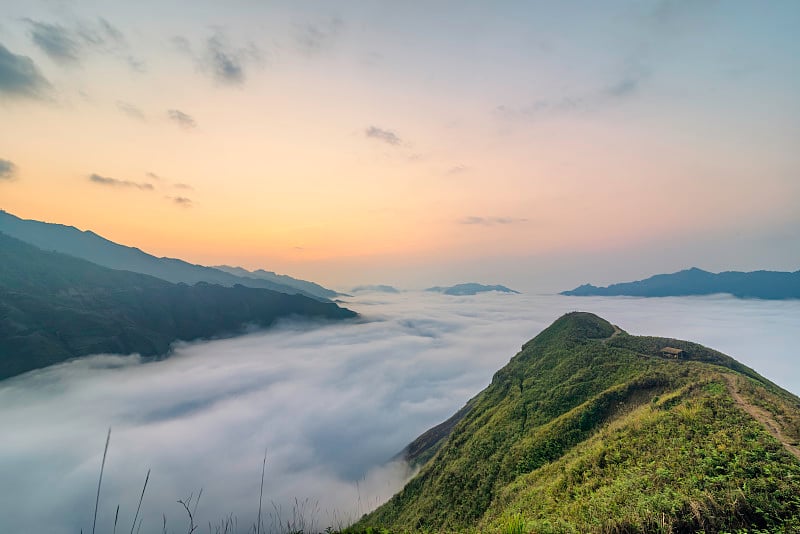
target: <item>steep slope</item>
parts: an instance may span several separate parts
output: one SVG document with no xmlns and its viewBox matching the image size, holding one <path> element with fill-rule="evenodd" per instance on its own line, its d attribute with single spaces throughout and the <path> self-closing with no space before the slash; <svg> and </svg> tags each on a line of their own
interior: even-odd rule
<svg viewBox="0 0 800 534">
<path fill-rule="evenodd" d="M 431 434 L 415 457 L 408 449 L 410 460 L 424 461 L 430 450 L 435 452 L 403 490 L 353 527 L 354 533 L 368 526 L 386 527 L 392 532 L 505 532 L 515 525 L 523 532 L 691 532 L 758 528 L 789 532 L 800 527 L 800 460 L 792 450 L 800 440 L 800 400 L 731 358 L 696 344 L 672 339 L 631 336 L 593 314 L 575 312 L 563 316 L 526 345 L 494 377 L 490 385 L 467 404 L 452 428 Z M 676 358 L 664 348 L 678 349 Z M 751 415 L 756 408 L 763 418 Z"/>
<path fill-rule="evenodd" d="M 0 209 L 0 232 L 33 245 L 43 250 L 59 252 L 80 258 L 111 269 L 125 270 L 150 275 L 174 283 L 194 284 L 204 282 L 232 287 L 238 283 L 247 287 L 263 288 L 289 294 L 301 294 L 322 300 L 328 300 L 330 291 L 324 288 L 320 291 L 308 283 L 287 277 L 279 280 L 249 276 L 239 276 L 213 268 L 189 263 L 182 260 L 171 258 L 157 258 L 137 248 L 120 245 L 104 238 L 90 231 L 81 231 L 74 227 L 22 219 Z M 298 283 L 287 284 L 291 279 Z"/>
<path fill-rule="evenodd" d="M 0 379 L 71 358 L 96 353 L 138 353 L 148 356 L 167 354 L 173 341 L 230 335 L 236 333 L 246 324 L 268 326 L 278 318 L 293 315 L 334 319 L 354 317 L 355 313 L 331 303 L 324 303 L 307 297 L 242 286 L 226 287 L 202 283 L 192 286 L 170 283 L 151 276 L 105 268 L 71 256 L 42 250 L 0 233 Z"/>
<path fill-rule="evenodd" d="M 586 284 L 560 294 L 570 296 L 636 296 L 653 297 L 703 295 L 726 293 L 741 298 L 780 299 L 791 299 L 800 298 L 800 271 L 792 272 L 759 271 L 749 272 L 741 272 L 731 271 L 719 273 L 712 273 L 696 268 L 693 268 L 670 274 L 658 274 L 644 280 L 613 284 L 606 287 L 598 287 L 590 284 Z"/>
</svg>

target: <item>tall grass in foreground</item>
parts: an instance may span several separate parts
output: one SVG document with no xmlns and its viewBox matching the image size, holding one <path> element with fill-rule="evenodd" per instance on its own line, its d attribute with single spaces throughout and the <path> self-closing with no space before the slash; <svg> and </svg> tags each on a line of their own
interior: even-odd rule
<svg viewBox="0 0 800 534">
<path fill-rule="evenodd" d="M 525 522 L 523 516 L 519 513 L 515 513 L 504 520 L 502 527 L 502 534 L 525 534 Z"/>
<path fill-rule="evenodd" d="M 358 518 L 341 516 L 335 510 L 331 513 L 326 512 L 332 524 L 320 530 L 318 518 L 321 512 L 318 501 L 295 499 L 290 508 L 284 509 L 282 505 L 271 502 L 271 509 L 268 513 L 264 509 L 264 484 L 266 472 L 267 453 L 265 449 L 262 466 L 256 522 L 246 527 L 240 525 L 237 517 L 231 514 L 213 523 L 209 520 L 206 531 L 210 534 L 337 534 L 344 530 Z M 203 492 L 202 487 L 196 496 L 192 492 L 189 496 L 176 501 L 186 516 L 186 527 L 177 534 L 191 534 L 206 530 L 197 523 L 197 511 Z M 109 427 L 102 458 L 97 488 L 94 512 L 92 522 L 92 534 L 97 534 L 97 520 L 104 472 L 110 444 L 111 430 Z M 144 498 L 152 471 L 148 469 L 136 508 L 129 534 L 140 533 L 144 517 L 140 515 Z M 161 534 L 175 534 L 168 528 L 166 514 L 162 514 Z M 115 512 L 112 534 L 116 534 L 119 524 L 120 505 L 118 504 Z M 366 510 L 362 510 L 363 505 L 359 485 L 356 481 L 358 496 L 358 515 L 362 515 Z M 363 534 L 387 534 L 388 531 L 369 528 Z M 376 498 L 374 505 L 380 504 Z"/>
</svg>

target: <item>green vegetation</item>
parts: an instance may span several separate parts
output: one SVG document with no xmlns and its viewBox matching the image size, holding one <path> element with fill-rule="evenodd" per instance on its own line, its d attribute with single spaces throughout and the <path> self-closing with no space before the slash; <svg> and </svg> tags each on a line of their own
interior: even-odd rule
<svg viewBox="0 0 800 534">
<path fill-rule="evenodd" d="M 747 272 L 730 271 L 719 273 L 712 273 L 696 268 L 692 268 L 674 273 L 655 275 L 644 280 L 613 284 L 606 287 L 598 287 L 591 284 L 585 284 L 560 294 L 571 296 L 636 296 L 651 297 L 704 295 L 727 293 L 740 298 L 783 299 L 800 299 L 800 271 L 792 272 L 759 271 Z"/>
<path fill-rule="evenodd" d="M 325 303 L 303 296 L 241 286 L 225 287 L 204 283 L 193 285 L 173 284 L 151 276 L 105 268 L 77 258 L 54 252 L 47 252 L 0 233 L 0 380 L 75 357 L 98 353 L 141 354 L 145 356 L 166 355 L 174 341 L 227 336 L 240 332 L 244 325 L 268 326 L 280 317 L 295 316 L 335 319 L 355 317 L 355 313 L 331 303 Z"/>
<path fill-rule="evenodd" d="M 422 455 L 408 457 L 424 464 L 418 475 L 387 503 L 365 517 L 346 532 L 365 532 L 367 527 L 385 528 L 392 532 L 564 532 L 795 532 L 800 530 L 800 453 L 793 449 L 800 437 L 800 400 L 729 357 L 696 344 L 672 339 L 630 336 L 593 314 L 575 312 L 565 315 L 531 341 L 494 376 L 490 385 L 468 403 L 455 424 L 428 435 Z M 679 358 L 664 358 L 660 351 L 667 346 L 684 350 Z"/>
</svg>

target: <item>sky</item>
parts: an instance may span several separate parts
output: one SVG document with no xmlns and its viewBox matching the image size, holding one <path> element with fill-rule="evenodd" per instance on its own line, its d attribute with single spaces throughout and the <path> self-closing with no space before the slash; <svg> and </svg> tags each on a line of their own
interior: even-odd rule
<svg viewBox="0 0 800 534">
<path fill-rule="evenodd" d="M 363 293 L 347 303 L 364 316 L 362 322 L 342 322 L 308 328 L 306 323 L 285 323 L 267 331 L 227 340 L 178 345 L 172 358 L 143 364 L 137 356 L 97 355 L 46 368 L 0 382 L 0 481 L 0 532 L 89 533 L 107 429 L 112 428 L 99 505 L 98 532 L 110 532 L 118 504 L 120 532 L 129 530 L 148 469 L 150 474 L 141 510 L 142 532 L 160 532 L 165 515 L 171 532 L 186 532 L 186 514 L 176 501 L 203 492 L 195 514 L 202 531 L 233 513 L 244 533 L 255 520 L 265 448 L 264 517 L 268 527 L 280 510 L 284 520 L 291 520 L 296 498 L 306 519 L 306 533 L 357 518 L 399 489 L 409 474 L 406 464 L 387 462 L 422 432 L 448 418 L 489 383 L 493 375 L 529 340 L 563 313 L 576 309 L 591 310 L 632 334 L 686 338 L 727 353 L 788 390 L 800 394 L 800 369 L 796 363 L 797 333 L 800 329 L 800 301 L 741 300 L 726 296 L 666 298 L 659 299 L 486 294 L 469 297 L 452 297 L 435 293 L 411 292 L 396 294 Z"/>
<path fill-rule="evenodd" d="M 564 290 L 584 282 L 606 284 L 694 266 L 713 270 L 800 269 L 800 50 L 800 4 L 793 0 L 768 2 L 691 0 L 581 2 L 420 2 L 114 1 L 4 0 L 0 22 L 0 208 L 21 217 L 76 226 L 149 252 L 209 265 L 230 264 L 288 273 L 338 288 L 367 283 L 393 283 L 407 288 L 468 281 L 513 284 L 521 289 Z"/>
</svg>

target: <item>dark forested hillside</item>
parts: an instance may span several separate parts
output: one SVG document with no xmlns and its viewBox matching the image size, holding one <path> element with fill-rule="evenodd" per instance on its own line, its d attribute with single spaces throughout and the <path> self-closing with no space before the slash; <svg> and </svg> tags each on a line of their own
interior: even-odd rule
<svg viewBox="0 0 800 534">
<path fill-rule="evenodd" d="M 165 355 L 174 341 L 231 335 L 239 332 L 244 325 L 268 326 L 278 318 L 293 315 L 312 318 L 340 319 L 354 317 L 355 313 L 331 303 L 323 303 L 308 297 L 243 286 L 226 287 L 205 283 L 192 285 L 171 283 L 147 275 L 105 268 L 64 254 L 47 252 L 0 233 L 0 379 L 75 357 L 97 353 L 138 353 L 148 356 Z"/>
<path fill-rule="evenodd" d="M 153 256 L 137 248 L 120 245 L 90 231 L 81 231 L 75 227 L 19 218 L 0 209 L 0 232 L 35 246 L 43 250 L 61 252 L 105 267 L 151 275 L 169 282 L 193 284 L 203 282 L 226 286 L 243 285 L 247 287 L 263 288 L 290 294 L 301 294 L 323 300 L 331 299 L 336 293 L 313 283 L 263 271 L 253 273 L 243 270 L 232 272 L 190 263 L 179 259 Z"/>
</svg>

